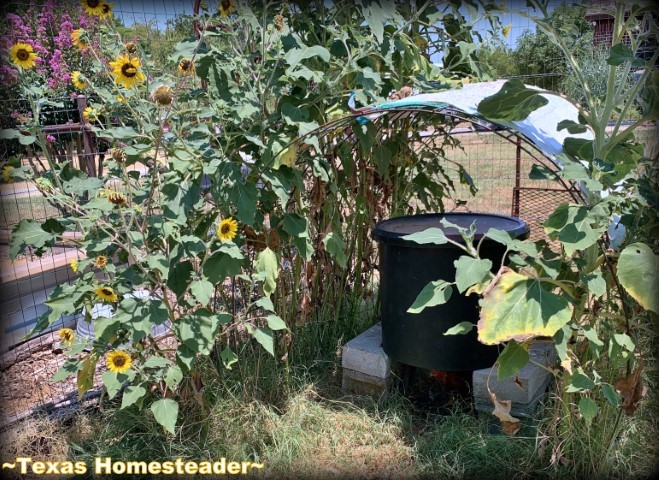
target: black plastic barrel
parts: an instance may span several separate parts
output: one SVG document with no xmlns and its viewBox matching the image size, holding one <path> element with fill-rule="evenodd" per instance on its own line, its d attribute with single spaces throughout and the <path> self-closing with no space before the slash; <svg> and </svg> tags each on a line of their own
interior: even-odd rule
<svg viewBox="0 0 659 480">
<path fill-rule="evenodd" d="M 428 214 L 398 217 L 378 223 L 372 235 L 379 242 L 380 266 L 380 288 L 379 292 L 384 351 L 394 360 L 403 364 L 428 369 L 448 371 L 471 371 L 492 366 L 498 355 L 498 348 L 479 343 L 475 327 L 468 335 L 443 335 L 448 329 L 463 321 L 477 323 L 479 316 L 477 294 L 466 296 L 454 289 L 448 303 L 428 308 L 416 314 L 406 312 L 423 288 L 430 282 L 440 279 L 451 282 L 455 280 L 454 261 L 465 253 L 454 245 L 417 244 L 401 237 L 433 227 L 440 228 L 449 239 L 464 243 L 456 228 L 446 228 L 439 222 L 442 218 L 461 227 L 467 227 L 476 222 L 475 245 L 491 227 L 511 233 L 516 238 L 527 238 L 530 230 L 521 219 L 493 214 L 452 213 L 448 214 Z M 506 247 L 486 238 L 480 249 L 480 257 L 491 259 L 494 273 L 500 265 Z"/>
</svg>

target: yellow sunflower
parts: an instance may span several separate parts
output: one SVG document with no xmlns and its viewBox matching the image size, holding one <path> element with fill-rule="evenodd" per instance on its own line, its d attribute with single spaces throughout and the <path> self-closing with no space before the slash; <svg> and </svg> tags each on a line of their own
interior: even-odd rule
<svg viewBox="0 0 659 480">
<path fill-rule="evenodd" d="M 71 33 L 71 37 L 73 45 L 77 47 L 79 50 L 83 50 L 88 47 L 88 44 L 82 40 L 86 35 L 85 30 L 81 29 L 76 29 Z"/>
<path fill-rule="evenodd" d="M 81 3 L 86 13 L 94 16 L 101 17 L 104 13 L 104 5 L 106 4 L 105 0 L 81 0 Z"/>
<path fill-rule="evenodd" d="M 219 11 L 221 18 L 227 18 L 230 13 L 234 10 L 235 10 L 235 2 L 232 0 L 221 0 L 220 3 L 219 7 Z"/>
<path fill-rule="evenodd" d="M 115 205 L 120 206 L 125 205 L 127 200 L 125 195 L 119 192 L 113 191 L 114 190 L 107 192 L 107 197 L 109 201 Z"/>
<path fill-rule="evenodd" d="M 105 268 L 107 265 L 108 261 L 107 257 L 103 255 L 99 255 L 94 261 L 94 266 L 98 268 Z"/>
<path fill-rule="evenodd" d="M 10 47 L 10 60 L 17 66 L 26 70 L 35 67 L 37 56 L 31 45 L 19 42 Z"/>
<path fill-rule="evenodd" d="M 118 297 L 112 288 L 108 287 L 102 287 L 94 290 L 94 291 L 98 297 L 105 301 L 114 302 L 118 301 Z"/>
<path fill-rule="evenodd" d="M 102 13 L 98 16 L 102 19 L 111 19 L 113 16 L 112 10 L 114 6 L 114 3 L 107 3 L 103 2 L 102 9 Z"/>
<path fill-rule="evenodd" d="M 130 368 L 131 364 L 131 357 L 126 352 L 119 350 L 115 350 L 108 353 L 106 359 L 106 365 L 109 370 L 115 373 L 124 373 Z"/>
<path fill-rule="evenodd" d="M 13 172 L 15 169 L 14 167 L 7 165 L 5 165 L 2 169 L 2 180 L 6 183 L 13 183 Z"/>
<path fill-rule="evenodd" d="M 71 80 L 73 84 L 77 89 L 82 90 L 87 86 L 85 85 L 87 85 L 85 76 L 79 71 L 73 71 L 71 75 Z"/>
<path fill-rule="evenodd" d="M 89 106 L 84 109 L 83 114 L 84 118 L 88 121 L 91 122 L 98 120 L 98 115 L 99 113 L 97 109 L 93 107 Z"/>
<path fill-rule="evenodd" d="M 68 328 L 61 328 L 58 333 L 60 340 L 64 343 L 68 344 L 69 346 L 73 343 L 75 336 L 74 331 Z"/>
<path fill-rule="evenodd" d="M 70 262 L 70 266 L 72 270 L 74 273 L 78 273 L 79 269 L 79 265 L 77 259 L 76 261 L 75 259 Z"/>
<path fill-rule="evenodd" d="M 127 88 L 131 88 L 143 82 L 146 78 L 144 74 L 138 70 L 141 66 L 139 58 L 132 58 L 128 55 L 121 55 L 113 62 L 109 62 L 109 64 L 112 68 L 112 73 L 115 77 L 115 81 Z"/>
<path fill-rule="evenodd" d="M 187 58 L 186 58 L 179 60 L 178 67 L 178 71 L 179 75 L 183 76 L 188 74 L 193 75 L 194 73 L 195 67 L 194 69 L 194 64 L 191 59 Z"/>
<path fill-rule="evenodd" d="M 220 241 L 223 242 L 231 241 L 235 237 L 237 232 L 238 226 L 237 221 L 230 217 L 229 218 L 222 220 L 219 225 L 217 230 L 217 234 Z"/>
</svg>

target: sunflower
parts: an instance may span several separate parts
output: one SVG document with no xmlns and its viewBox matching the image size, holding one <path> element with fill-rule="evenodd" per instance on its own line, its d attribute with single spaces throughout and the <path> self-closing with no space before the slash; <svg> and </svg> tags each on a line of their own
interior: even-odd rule
<svg viewBox="0 0 659 480">
<path fill-rule="evenodd" d="M 85 30 L 81 29 L 72 30 L 71 37 L 73 45 L 77 47 L 79 50 L 83 50 L 88 47 L 88 44 L 82 40 L 86 35 Z"/>
<path fill-rule="evenodd" d="M 70 266 L 72 270 L 74 273 L 78 273 L 79 269 L 79 265 L 77 259 L 76 261 L 75 259 L 70 262 Z"/>
<path fill-rule="evenodd" d="M 93 107 L 89 106 L 85 108 L 83 112 L 83 116 L 87 121 L 92 122 L 98 120 L 98 115 L 99 113 L 97 109 Z"/>
<path fill-rule="evenodd" d="M 231 241 L 235 237 L 237 232 L 238 226 L 237 221 L 230 217 L 229 218 L 222 220 L 219 225 L 217 230 L 217 234 L 220 241 L 223 242 Z"/>
<path fill-rule="evenodd" d="M 133 42 L 128 42 L 124 45 L 126 49 L 126 50 L 129 54 L 133 54 L 137 52 L 137 45 Z"/>
<path fill-rule="evenodd" d="M 101 17 L 104 13 L 104 5 L 106 4 L 105 0 L 81 0 L 81 3 L 86 13 L 94 16 Z"/>
<path fill-rule="evenodd" d="M 159 85 L 155 90 L 152 95 L 154 101 L 161 106 L 168 106 L 172 104 L 173 98 L 173 93 L 172 89 L 168 86 L 164 85 Z"/>
<path fill-rule="evenodd" d="M 37 56 L 31 45 L 19 42 L 10 47 L 10 60 L 17 66 L 26 70 L 35 67 Z"/>
<path fill-rule="evenodd" d="M 140 65 L 140 60 L 137 58 L 132 58 L 128 55 L 121 55 L 113 62 L 108 63 L 112 68 L 112 73 L 115 77 L 115 81 L 127 88 L 131 88 L 143 82 L 146 78 L 143 73 L 139 71 Z"/>
<path fill-rule="evenodd" d="M 235 11 L 235 2 L 232 0 L 221 0 L 220 3 L 219 7 L 219 11 L 221 18 L 227 18 L 230 12 L 231 13 L 234 9 Z"/>
<path fill-rule="evenodd" d="M 125 97 L 123 95 L 119 94 L 118 96 L 117 94 L 117 101 L 121 103 L 126 103 L 127 101 Z"/>
<path fill-rule="evenodd" d="M 71 75 L 71 79 L 72 83 L 77 89 L 82 90 L 86 87 L 87 83 L 85 76 L 79 71 L 73 71 Z"/>
<path fill-rule="evenodd" d="M 118 297 L 112 288 L 108 287 L 102 287 L 94 290 L 94 291 L 98 297 L 105 301 L 114 302 L 118 301 Z"/>
<path fill-rule="evenodd" d="M 124 163 L 126 159 L 126 155 L 123 149 L 115 147 L 110 150 L 110 154 L 113 160 L 114 160 L 118 163 Z"/>
<path fill-rule="evenodd" d="M 112 190 L 107 193 L 107 197 L 109 201 L 115 205 L 120 206 L 125 205 L 127 200 L 125 195 L 121 194 L 123 193 L 117 192 Z"/>
<path fill-rule="evenodd" d="M 1 176 L 2 174 L 2 180 L 6 183 L 13 183 L 13 172 L 15 169 L 14 167 L 7 165 L 5 165 L 2 169 Z"/>
<path fill-rule="evenodd" d="M 131 358 L 126 352 L 119 350 L 115 350 L 108 353 L 106 359 L 106 365 L 108 369 L 113 372 L 118 374 L 126 372 L 130 368 L 131 364 Z"/>
<path fill-rule="evenodd" d="M 188 74 L 193 75 L 195 70 L 194 65 L 194 64 L 191 59 L 187 58 L 186 58 L 179 60 L 178 67 L 178 71 L 179 75 L 183 76 Z"/>
<path fill-rule="evenodd" d="M 108 261 L 107 257 L 103 255 L 100 255 L 94 259 L 94 266 L 98 268 L 105 268 L 107 265 Z"/>
<path fill-rule="evenodd" d="M 73 343 L 75 336 L 74 331 L 68 328 L 61 328 L 58 333 L 60 340 L 64 343 L 68 344 L 69 346 Z"/>
<path fill-rule="evenodd" d="M 103 2 L 102 9 L 102 13 L 98 16 L 102 19 L 111 19 L 113 16 L 112 10 L 114 6 L 114 3 L 107 3 Z"/>
</svg>

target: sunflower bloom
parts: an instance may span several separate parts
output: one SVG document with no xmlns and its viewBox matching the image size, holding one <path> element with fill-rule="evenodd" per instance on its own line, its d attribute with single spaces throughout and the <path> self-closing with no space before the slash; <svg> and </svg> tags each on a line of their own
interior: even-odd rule
<svg viewBox="0 0 659 480">
<path fill-rule="evenodd" d="M 19 42 L 11 47 L 9 52 L 11 62 L 25 70 L 35 67 L 37 56 L 31 45 Z"/>
<path fill-rule="evenodd" d="M 98 115 L 99 113 L 97 109 L 90 106 L 89 106 L 85 108 L 83 112 L 83 116 L 87 121 L 92 122 L 98 120 Z"/>
<path fill-rule="evenodd" d="M 94 261 L 94 266 L 98 268 L 104 268 L 106 267 L 108 262 L 108 258 L 107 257 L 103 255 L 99 255 Z"/>
<path fill-rule="evenodd" d="M 79 265 L 77 259 L 76 261 L 75 259 L 70 262 L 70 266 L 72 270 L 74 273 L 78 273 L 79 269 Z"/>
<path fill-rule="evenodd" d="M 232 0 L 221 0 L 220 3 L 219 7 L 219 11 L 221 18 L 227 18 L 230 13 L 234 10 L 235 10 L 235 2 Z"/>
<path fill-rule="evenodd" d="M 102 12 L 99 16 L 99 18 L 104 19 L 111 19 L 113 16 L 112 10 L 114 6 L 114 3 L 106 3 L 104 2 L 102 6 Z"/>
<path fill-rule="evenodd" d="M 217 232 L 218 237 L 221 242 L 227 242 L 232 240 L 236 236 L 238 225 L 235 219 L 230 217 L 221 221 L 218 227 Z"/>
<path fill-rule="evenodd" d="M 83 74 L 79 71 L 73 71 L 71 74 L 71 79 L 72 83 L 77 89 L 82 90 L 86 87 L 87 83 L 85 78 Z"/>
<path fill-rule="evenodd" d="M 194 73 L 194 64 L 191 59 L 186 58 L 179 60 L 178 67 L 178 71 L 179 75 L 183 76 L 186 75 L 193 75 Z"/>
<path fill-rule="evenodd" d="M 118 301 L 118 297 L 112 288 L 108 287 L 102 287 L 94 290 L 94 291 L 98 297 L 105 301 L 114 302 Z"/>
<path fill-rule="evenodd" d="M 13 183 L 13 172 L 15 169 L 14 167 L 7 165 L 5 165 L 2 169 L 1 176 L 2 174 L 2 180 L 6 183 Z"/>
<path fill-rule="evenodd" d="M 109 191 L 107 194 L 107 199 L 112 203 L 115 205 L 120 206 L 125 205 L 127 200 L 125 195 L 119 192 L 113 191 Z"/>
<path fill-rule="evenodd" d="M 104 5 L 106 4 L 105 0 L 81 0 L 81 3 L 86 13 L 94 16 L 101 17 L 104 13 Z"/>
<path fill-rule="evenodd" d="M 144 74 L 139 69 L 141 65 L 139 58 L 132 58 L 128 55 L 121 55 L 114 61 L 108 64 L 112 67 L 112 75 L 114 75 L 116 83 L 123 85 L 126 88 L 131 88 L 143 82 L 146 78 Z"/>
<path fill-rule="evenodd" d="M 130 368 L 131 364 L 131 358 L 126 352 L 119 350 L 115 350 L 107 354 L 106 361 L 106 365 L 108 369 L 113 372 L 118 374 L 126 372 Z"/>
<path fill-rule="evenodd" d="M 61 341 L 64 343 L 68 344 L 69 346 L 73 343 L 75 336 L 74 331 L 68 328 L 63 328 L 59 330 L 58 335 Z"/>
<path fill-rule="evenodd" d="M 88 47 L 88 44 L 82 40 L 86 34 L 85 30 L 81 29 L 77 29 L 72 31 L 71 35 L 71 39 L 74 46 L 76 46 L 79 50 L 83 50 Z"/>
</svg>

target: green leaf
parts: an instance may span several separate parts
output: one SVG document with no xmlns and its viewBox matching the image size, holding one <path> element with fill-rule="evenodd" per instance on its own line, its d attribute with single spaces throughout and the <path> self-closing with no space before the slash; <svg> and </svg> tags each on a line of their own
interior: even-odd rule
<svg viewBox="0 0 659 480">
<path fill-rule="evenodd" d="M 183 373 L 180 367 L 174 365 L 169 367 L 166 372 L 164 376 L 164 380 L 168 388 L 173 390 L 179 385 L 183 378 Z"/>
<path fill-rule="evenodd" d="M 228 346 L 221 352 L 220 356 L 222 360 L 224 367 L 230 370 L 232 365 L 238 361 L 238 357 Z"/>
<path fill-rule="evenodd" d="M 82 362 L 78 360 L 72 359 L 67 359 L 64 363 L 53 376 L 51 379 L 54 382 L 58 382 L 63 381 L 72 376 L 77 374 L 78 370 L 82 367 Z"/>
<path fill-rule="evenodd" d="M 609 65 L 618 66 L 626 62 L 631 62 L 631 65 L 635 67 L 641 67 L 645 65 L 645 61 L 641 58 L 636 57 L 630 47 L 622 42 L 611 46 L 609 57 L 605 60 Z"/>
<path fill-rule="evenodd" d="M 346 245 L 341 237 L 340 233 L 336 232 L 331 232 L 326 234 L 322 241 L 324 245 L 325 249 L 337 262 L 341 267 L 345 267 L 347 263 L 347 257 L 345 253 Z"/>
<path fill-rule="evenodd" d="M 286 323 L 278 316 L 276 315 L 269 315 L 267 318 L 267 323 L 269 328 L 274 331 L 285 329 L 287 329 Z"/>
<path fill-rule="evenodd" d="M 299 63 L 303 60 L 317 56 L 326 62 L 330 62 L 330 51 L 319 45 L 315 45 L 311 47 L 305 46 L 299 48 L 295 48 L 290 50 L 284 55 L 284 59 L 289 65 L 287 72 L 292 72 Z"/>
<path fill-rule="evenodd" d="M 287 233 L 293 237 L 308 237 L 308 226 L 306 218 L 298 214 L 292 213 L 288 213 L 284 215 L 283 224 L 283 230 Z"/>
<path fill-rule="evenodd" d="M 62 182 L 62 188 L 65 193 L 69 194 L 73 194 L 80 197 L 85 195 L 88 193 L 94 193 L 105 186 L 101 179 L 94 177 L 87 177 L 75 176 L 69 180 Z M 105 198 L 102 202 L 109 203 Z M 110 203 L 110 210 L 112 207 Z"/>
<path fill-rule="evenodd" d="M 603 212 L 602 208 L 598 206 L 592 207 L 579 205 L 561 204 L 548 218 L 544 224 L 545 231 L 551 238 L 560 240 L 568 255 L 573 255 L 576 251 L 585 249 L 595 244 L 607 227 L 607 217 Z"/>
<path fill-rule="evenodd" d="M 192 282 L 190 289 L 191 294 L 194 296 L 197 301 L 203 305 L 207 305 L 214 291 L 214 287 L 212 283 L 204 279 L 200 279 Z"/>
<path fill-rule="evenodd" d="M 167 276 L 167 286 L 175 293 L 177 297 L 180 297 L 186 290 L 191 281 L 191 276 L 194 271 L 194 268 L 191 261 L 188 260 L 180 262 L 173 265 Z"/>
<path fill-rule="evenodd" d="M 136 403 L 141 400 L 146 394 L 146 389 L 139 385 L 135 386 L 130 386 L 126 387 L 123 395 L 121 407 L 119 408 L 123 409 L 128 407 Z"/>
<path fill-rule="evenodd" d="M 18 140 L 21 145 L 25 145 L 25 146 L 33 144 L 37 139 L 37 137 L 30 135 L 21 135 Z"/>
<path fill-rule="evenodd" d="M 630 352 L 633 352 L 635 349 L 635 345 L 632 339 L 627 334 L 623 333 L 614 333 L 613 337 L 616 343 L 620 346 L 626 349 Z"/>
<path fill-rule="evenodd" d="M 254 329 L 252 328 L 250 332 L 259 344 L 261 344 L 267 352 L 274 356 L 274 347 L 273 332 L 268 328 L 260 328 Z"/>
<path fill-rule="evenodd" d="M 52 245 L 56 239 L 56 236 L 49 232 L 44 231 L 40 222 L 33 220 L 21 220 L 17 226 L 13 229 L 11 237 L 10 253 L 10 257 L 13 261 L 19 254 L 23 253 L 28 246 L 36 248 L 41 248 Z"/>
<path fill-rule="evenodd" d="M 515 374 L 528 363 L 529 359 L 528 351 L 520 344 L 514 341 L 509 341 L 506 346 L 497 359 L 497 379 L 501 380 Z"/>
<path fill-rule="evenodd" d="M 130 127 L 115 127 L 107 129 L 99 130 L 95 132 L 99 137 L 106 138 L 110 138 L 116 140 L 124 141 L 133 140 L 140 137 L 140 135 L 134 128 Z"/>
<path fill-rule="evenodd" d="M 455 279 L 457 289 L 461 294 L 474 284 L 486 282 L 491 276 L 492 262 L 488 259 L 473 258 L 473 257 L 463 255 L 457 260 L 453 262 L 456 270 L 456 275 Z"/>
<path fill-rule="evenodd" d="M 589 390 L 593 389 L 596 385 L 592 380 L 581 371 L 579 371 L 570 376 L 568 386 L 566 390 L 568 393 L 572 393 Z"/>
<path fill-rule="evenodd" d="M 445 304 L 449 299 L 452 292 L 452 288 L 451 284 L 443 280 L 437 280 L 428 283 L 419 294 L 412 305 L 407 311 L 409 313 L 419 313 L 429 307 Z"/>
<path fill-rule="evenodd" d="M 605 344 L 598 337 L 596 329 L 584 325 L 583 332 L 584 336 L 588 339 L 591 346 L 598 352 Z"/>
<path fill-rule="evenodd" d="M 582 138 L 567 137 L 564 141 L 563 145 L 563 149 L 565 153 L 577 159 L 581 160 L 592 161 L 594 158 L 593 140 L 582 139 Z"/>
<path fill-rule="evenodd" d="M 393 2 L 385 1 L 380 2 L 382 3 L 372 2 L 367 6 L 362 6 L 362 11 L 365 20 L 371 31 L 376 38 L 378 43 L 382 45 L 384 38 L 384 29 L 386 21 L 395 14 L 395 5 Z"/>
<path fill-rule="evenodd" d="M 273 251 L 267 247 L 256 255 L 255 267 L 257 272 L 261 273 L 265 273 L 265 279 L 263 285 L 263 290 L 266 295 L 269 296 L 273 293 L 277 285 L 276 281 L 279 274 L 279 266 L 277 256 L 274 251 Z"/>
<path fill-rule="evenodd" d="M 543 165 L 539 164 L 535 164 L 531 166 L 531 171 L 529 174 L 528 178 L 532 180 L 556 180 L 556 173 Z"/>
<path fill-rule="evenodd" d="M 617 408 L 619 404 L 620 400 L 618 395 L 614 388 L 610 384 L 606 383 L 601 383 L 600 385 L 603 394 L 607 400 L 612 406 Z"/>
<path fill-rule="evenodd" d="M 557 126 L 557 132 L 567 128 L 568 133 L 573 134 L 577 134 L 584 133 L 588 130 L 586 126 L 575 122 L 571 120 L 564 120 L 559 122 Z"/>
<path fill-rule="evenodd" d="M 218 330 L 221 325 L 230 322 L 233 318 L 231 314 L 225 313 L 221 313 L 213 314 L 207 310 L 202 308 L 189 315 L 182 316 L 172 325 L 178 339 L 187 347 L 194 352 L 204 355 L 208 355 L 213 347 Z"/>
<path fill-rule="evenodd" d="M 533 89 L 527 88 L 521 80 L 517 79 L 507 80 L 502 87 L 500 91 L 493 95 L 482 100 L 477 107 L 478 112 L 488 119 L 492 120 L 513 121 L 520 121 L 526 119 L 530 113 L 548 104 L 548 100 L 541 96 L 541 91 Z"/>
<path fill-rule="evenodd" d="M 144 368 L 160 368 L 168 366 L 172 364 L 171 360 L 167 359 L 167 358 L 155 356 L 152 356 L 143 364 Z"/>
<path fill-rule="evenodd" d="M 598 408 L 596 402 L 590 398 L 584 397 L 579 401 L 578 408 L 586 423 L 589 427 L 592 423 L 593 419 L 597 416 Z"/>
<path fill-rule="evenodd" d="M 255 183 L 251 182 L 246 183 L 236 182 L 230 191 L 231 199 L 234 203 L 237 209 L 236 216 L 239 221 L 247 225 L 252 225 L 255 219 L 258 194 L 257 188 Z"/>
<path fill-rule="evenodd" d="M 275 311 L 274 305 L 269 297 L 260 297 L 254 304 L 256 307 L 261 308 L 267 311 L 272 312 L 274 313 Z"/>
<path fill-rule="evenodd" d="M 459 323 L 456 325 L 448 329 L 443 335 L 463 335 L 469 333 L 476 325 L 468 321 L 464 321 Z"/>
<path fill-rule="evenodd" d="M 231 277 L 240 273 L 242 268 L 242 259 L 237 259 L 223 252 L 216 252 L 206 261 L 203 267 L 203 274 L 209 281 L 215 285 L 224 281 L 227 277 Z"/>
<path fill-rule="evenodd" d="M 552 336 L 571 320 L 572 307 L 565 298 L 552 292 L 553 286 L 547 286 L 535 279 L 524 276 L 512 271 L 508 271 L 501 276 L 496 284 L 492 289 L 480 302 L 481 310 L 478 325 L 478 337 L 481 342 L 488 345 L 498 344 L 513 339 L 520 342 L 532 337 L 543 336 Z"/>
<path fill-rule="evenodd" d="M 184 180 L 182 183 L 166 183 L 161 190 L 161 204 L 163 208 L 163 214 L 165 218 L 179 225 L 185 225 L 189 214 L 197 204 L 201 202 L 201 193 L 198 186 Z"/>
<path fill-rule="evenodd" d="M 604 295 L 607 290 L 607 286 L 606 281 L 602 275 L 602 271 L 596 269 L 593 273 L 582 275 L 583 282 L 584 280 L 587 285 L 589 290 L 594 296 L 600 297 Z"/>
<path fill-rule="evenodd" d="M 436 227 L 432 227 L 422 231 L 401 237 L 405 240 L 412 241 L 421 244 L 438 244 L 436 245 L 446 244 L 448 240 L 443 231 Z"/>
<path fill-rule="evenodd" d="M 121 389 L 126 381 L 132 380 L 130 378 L 135 376 L 133 371 L 131 376 L 124 374 L 119 374 L 109 371 L 107 371 L 102 374 L 102 380 L 106 388 L 108 395 L 108 399 L 113 399 Z"/>
<path fill-rule="evenodd" d="M 165 428 L 169 433 L 174 434 L 175 432 L 175 427 L 179 410 L 179 404 L 174 400 L 166 398 L 155 401 L 150 408 L 157 422 Z"/>
<path fill-rule="evenodd" d="M 647 245 L 643 243 L 633 243 L 623 249 L 618 260 L 617 273 L 621 284 L 633 299 L 637 301 L 642 307 L 659 315 L 659 257 L 653 253 L 652 249 Z"/>
</svg>

